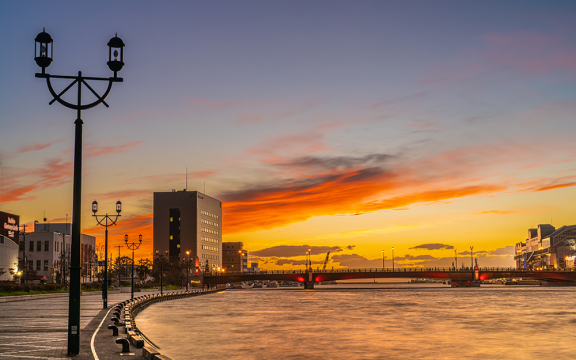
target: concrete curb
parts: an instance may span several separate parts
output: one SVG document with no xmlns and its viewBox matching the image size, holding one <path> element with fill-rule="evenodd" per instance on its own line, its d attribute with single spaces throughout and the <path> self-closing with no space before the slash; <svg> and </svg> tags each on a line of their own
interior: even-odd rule
<svg viewBox="0 0 576 360">
<path fill-rule="evenodd" d="M 69 296 L 69 292 L 63 293 L 54 293 L 40 294 L 26 295 L 8 296 L 4 296 L 0 297 L 0 303 L 1 303 L 32 300 L 49 298 L 56 297 L 60 297 Z M 81 294 L 83 296 L 97 295 L 101 295 L 103 293 L 100 291 L 82 291 Z"/>
<path fill-rule="evenodd" d="M 135 319 L 139 312 L 143 310 L 147 307 L 155 303 L 164 301 L 184 298 L 214 293 L 221 291 L 226 289 L 219 290 L 197 291 L 190 291 L 178 292 L 161 295 L 144 295 L 134 299 L 133 301 L 127 301 L 120 303 L 119 311 L 124 320 L 125 330 L 128 339 L 132 345 L 138 349 L 142 349 L 141 356 L 146 359 L 151 360 L 170 360 L 170 358 L 161 354 L 154 343 L 138 330 Z"/>
</svg>

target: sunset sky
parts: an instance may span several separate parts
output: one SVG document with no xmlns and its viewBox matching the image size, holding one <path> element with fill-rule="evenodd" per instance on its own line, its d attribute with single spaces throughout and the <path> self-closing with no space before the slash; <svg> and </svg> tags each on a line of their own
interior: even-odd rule
<svg viewBox="0 0 576 360">
<path fill-rule="evenodd" d="M 44 27 L 54 40 L 54 60 L 47 73 L 109 77 L 107 41 L 117 33 L 125 43 L 124 83 L 115 84 L 105 106 L 84 111 L 83 206 L 82 229 L 103 242 L 103 228 L 97 228 L 90 209 L 91 201 L 98 200 L 101 213 L 113 213 L 115 201 L 122 200 L 123 211 L 117 227 L 110 228 L 111 246 L 122 243 L 125 232 L 135 238 L 141 233 L 146 241 L 138 257 L 152 257 L 152 192 L 185 189 L 188 170 L 188 189 L 201 191 L 223 201 L 223 241 L 242 241 L 252 260 L 269 269 L 303 268 L 305 248 L 312 246 L 314 267 L 321 265 L 330 249 L 330 267 L 382 267 L 382 250 L 390 267 L 393 246 L 396 266 L 452 266 L 456 249 L 459 259 L 470 265 L 470 245 L 482 266 L 512 266 L 514 244 L 526 239 L 527 229 L 547 222 L 557 226 L 576 224 L 576 1 L 296 1 L 117 1 L 1 2 L 0 9 L 0 210 L 21 215 L 21 224 L 39 221 L 64 222 L 72 213 L 73 144 L 75 112 L 58 104 L 48 105 L 52 99 L 44 80 L 35 78 L 34 39 Z M 69 83 L 53 81 L 57 92 Z M 84 100 L 93 101 L 91 93 L 84 91 Z M 104 83 L 91 85 L 102 93 Z"/>
</svg>

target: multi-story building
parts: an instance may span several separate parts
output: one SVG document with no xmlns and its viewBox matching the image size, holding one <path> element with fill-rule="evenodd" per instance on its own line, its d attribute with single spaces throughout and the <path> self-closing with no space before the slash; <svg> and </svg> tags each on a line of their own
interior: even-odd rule
<svg viewBox="0 0 576 360">
<path fill-rule="evenodd" d="M 222 202 L 198 191 L 176 191 L 154 193 L 153 214 L 153 247 L 155 252 L 162 255 L 167 251 L 170 261 L 177 261 L 185 257 L 186 252 L 190 250 L 190 259 L 198 257 L 202 269 L 222 267 Z"/>
<path fill-rule="evenodd" d="M 243 242 L 222 242 L 222 267 L 227 271 L 247 271 L 247 262 L 248 256 L 247 251 L 243 249 Z"/>
<path fill-rule="evenodd" d="M 517 243 L 515 247 L 515 259 L 517 268 L 522 268 L 526 269 L 533 268 L 541 268 L 545 269 L 573 267 L 576 254 L 575 240 L 576 238 L 576 225 L 567 226 L 563 226 L 557 229 L 553 226 L 548 224 L 541 224 L 535 229 L 528 229 L 528 238 L 523 242 Z"/>
<path fill-rule="evenodd" d="M 25 260 L 28 268 L 35 269 L 40 276 L 44 275 L 51 281 L 55 281 L 58 273 L 63 274 L 68 278 L 68 270 L 70 258 L 71 245 L 70 224 L 62 224 L 64 223 L 53 224 L 35 223 L 34 227 L 35 231 L 22 236 L 19 249 L 21 258 Z M 83 277 L 88 277 L 95 272 L 94 261 L 95 237 L 89 235 L 81 234 L 81 259 L 82 273 Z"/>
</svg>

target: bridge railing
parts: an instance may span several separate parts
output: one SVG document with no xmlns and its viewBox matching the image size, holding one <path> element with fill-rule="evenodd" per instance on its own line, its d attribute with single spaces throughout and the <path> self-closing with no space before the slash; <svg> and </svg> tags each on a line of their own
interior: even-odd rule
<svg viewBox="0 0 576 360">
<path fill-rule="evenodd" d="M 435 267 L 431 268 L 417 267 L 419 268 L 404 268 L 366 268 L 350 269 L 352 268 L 323 270 L 317 269 L 312 270 L 313 274 L 331 273 L 381 273 L 385 272 L 396 273 L 404 273 L 409 272 L 413 273 L 434 272 L 471 272 L 475 270 L 469 267 L 459 268 L 450 267 L 446 268 Z M 222 276 L 270 274 L 307 274 L 309 270 L 300 269 L 295 270 L 271 270 L 249 271 L 204 272 L 204 276 Z M 548 272 L 552 271 L 557 272 L 572 272 L 576 271 L 576 268 L 560 269 L 534 270 L 536 269 L 521 269 L 510 267 L 482 267 L 478 269 L 481 272 Z"/>
</svg>

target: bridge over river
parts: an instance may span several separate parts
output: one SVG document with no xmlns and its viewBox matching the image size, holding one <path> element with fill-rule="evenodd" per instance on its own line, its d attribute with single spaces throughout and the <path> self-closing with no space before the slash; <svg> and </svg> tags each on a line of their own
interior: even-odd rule
<svg viewBox="0 0 576 360">
<path fill-rule="evenodd" d="M 492 279 L 509 278 L 517 278 L 556 281 L 576 281 L 576 269 L 556 270 L 526 270 L 514 268 L 476 268 L 472 269 L 468 268 L 463 269 L 447 268 L 431 268 L 369 269 L 310 270 L 283 270 L 247 272 L 207 272 L 202 274 L 202 283 L 213 285 L 239 282 L 268 280 L 283 281 L 295 281 L 303 283 L 305 289 L 315 288 L 313 284 L 326 281 L 383 278 L 430 278 L 451 280 L 453 286 L 479 286 L 480 281 Z"/>
</svg>

